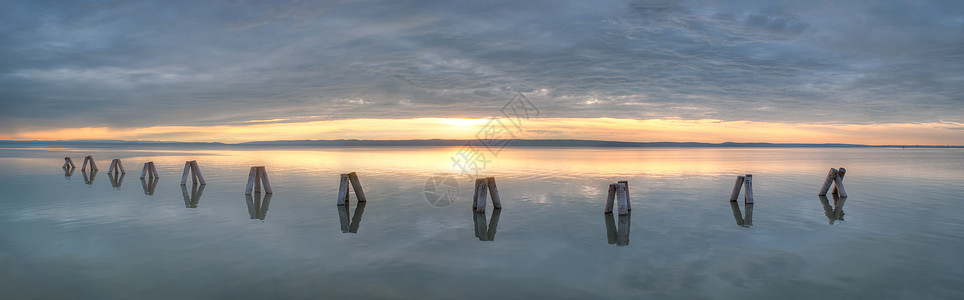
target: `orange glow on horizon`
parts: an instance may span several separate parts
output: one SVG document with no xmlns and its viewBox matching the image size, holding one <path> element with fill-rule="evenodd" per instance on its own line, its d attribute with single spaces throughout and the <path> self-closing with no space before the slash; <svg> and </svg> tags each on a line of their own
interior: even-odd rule
<svg viewBox="0 0 964 300">
<path fill-rule="evenodd" d="M 516 138 L 531 139 L 572 139 L 647 142 L 701 142 L 842 143 L 879 145 L 892 144 L 915 144 L 942 145 L 964 140 L 964 124 L 948 122 L 936 123 L 850 124 L 790 123 L 739 121 L 662 119 L 645 120 L 602 118 L 535 118 L 522 121 L 522 131 L 513 131 Z M 475 139 L 477 132 L 489 123 L 488 119 L 440 118 L 414 118 L 410 119 L 354 119 L 298 122 L 263 122 L 239 125 L 189 126 L 159 126 L 131 128 L 90 127 L 52 129 L 0 134 L 0 140 L 127 140 L 235 143 L 253 141 L 295 140 L 364 139 L 380 140 L 395 139 Z M 516 130 L 509 122 L 503 122 L 511 129 Z"/>
</svg>

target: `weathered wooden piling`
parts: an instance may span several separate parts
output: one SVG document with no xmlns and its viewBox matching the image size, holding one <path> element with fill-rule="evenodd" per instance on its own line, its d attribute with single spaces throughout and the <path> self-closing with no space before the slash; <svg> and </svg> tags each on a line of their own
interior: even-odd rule
<svg viewBox="0 0 964 300">
<path fill-rule="evenodd" d="M 626 183 L 617 183 L 616 188 L 616 197 L 618 205 L 618 213 L 621 217 L 628 214 L 628 194 L 627 187 Z"/>
<path fill-rule="evenodd" d="M 615 183 L 609 185 L 607 197 L 606 201 L 606 205 L 604 211 L 605 214 L 609 214 L 613 212 L 614 203 L 615 203 L 616 188 L 616 184 Z"/>
<path fill-rule="evenodd" d="M 140 177 L 140 179 L 145 179 L 148 175 L 149 177 L 150 178 L 159 178 L 159 176 L 154 163 L 153 161 L 149 162 L 144 163 Z"/>
<path fill-rule="evenodd" d="M 840 181 L 842 182 L 846 173 L 846 169 L 843 167 L 838 168 L 837 177 L 839 177 Z M 832 194 L 836 194 L 839 195 L 838 187 L 835 183 L 835 185 L 833 189 Z"/>
<path fill-rule="evenodd" d="M 745 202 L 745 206 L 747 204 L 753 204 L 754 202 L 753 192 L 752 187 L 752 175 L 747 173 L 744 177 L 745 193 L 744 198 Z"/>
<path fill-rule="evenodd" d="M 250 168 L 249 175 L 245 190 L 245 194 L 248 195 L 252 194 L 252 190 L 256 193 L 261 193 L 261 188 L 263 184 L 266 195 L 267 194 L 272 194 L 273 192 L 264 166 L 255 166 Z"/>
<path fill-rule="evenodd" d="M 361 184 L 356 172 L 349 172 L 348 175 L 352 188 L 355 192 L 356 198 L 359 202 L 367 202 L 367 198 L 364 192 Z"/>
<path fill-rule="evenodd" d="M 735 202 L 738 200 L 740 192 L 744 183 L 745 177 L 743 176 L 738 176 L 737 178 L 730 197 L 729 201 L 731 202 Z"/>
<path fill-rule="evenodd" d="M 839 197 L 843 198 L 848 197 L 843 184 L 842 182 L 843 178 L 840 171 L 838 171 L 837 175 L 834 179 L 834 190 Z M 847 171 L 843 170 L 841 170 L 845 173 Z"/>
<path fill-rule="evenodd" d="M 628 211 L 631 211 L 631 199 L 629 195 L 629 190 L 628 181 L 618 181 L 617 183 L 625 184 L 627 208 Z"/>
<path fill-rule="evenodd" d="M 345 205 L 349 199 L 349 191 L 354 189 L 357 202 L 367 202 L 367 199 L 362 188 L 359 178 L 355 172 L 351 172 L 346 174 L 340 174 L 340 182 L 337 203 L 337 205 Z"/>
<path fill-rule="evenodd" d="M 826 196 L 826 195 L 830 189 L 833 184 L 838 172 L 835 168 L 831 168 L 826 178 L 824 183 L 818 193 L 818 196 Z"/>
<path fill-rule="evenodd" d="M 197 162 L 194 160 L 192 161 L 186 161 L 182 175 L 182 178 L 180 184 L 185 186 L 187 181 L 189 173 L 191 174 L 192 182 L 195 184 L 207 185 L 200 170 Z"/>
<path fill-rule="evenodd" d="M 476 179 L 475 199 L 475 203 L 473 207 L 477 213 L 484 213 L 485 211 L 488 195 L 487 180 L 484 178 Z"/>
<path fill-rule="evenodd" d="M 494 177 L 487 177 L 486 179 L 489 192 L 493 205 L 493 209 L 502 209 L 501 199 L 498 190 L 496 182 Z"/>
<path fill-rule="evenodd" d="M 85 157 L 81 170 L 87 170 L 88 163 L 89 163 L 91 172 L 99 170 L 98 169 L 95 163 L 93 158 L 89 155 Z"/>
<path fill-rule="evenodd" d="M 64 159 L 65 161 L 62 167 L 64 169 L 72 169 L 76 168 L 71 158 L 69 157 L 65 157 Z"/>
</svg>

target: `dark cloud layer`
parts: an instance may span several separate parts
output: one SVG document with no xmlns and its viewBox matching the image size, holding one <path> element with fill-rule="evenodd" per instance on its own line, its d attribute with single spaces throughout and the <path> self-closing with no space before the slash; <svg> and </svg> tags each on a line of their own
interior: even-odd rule
<svg viewBox="0 0 964 300">
<path fill-rule="evenodd" d="M 6 132 L 55 127 L 237 124 L 243 121 L 286 118 L 301 120 L 354 118 L 481 117 L 495 115 L 513 91 L 525 92 L 546 117 L 672 118 L 804 122 L 882 123 L 895 122 L 964 122 L 964 1 L 794 1 L 781 4 L 767 1 L 409 1 L 198 2 L 194 1 L 6 1 L 0 4 L 0 126 Z"/>
</svg>

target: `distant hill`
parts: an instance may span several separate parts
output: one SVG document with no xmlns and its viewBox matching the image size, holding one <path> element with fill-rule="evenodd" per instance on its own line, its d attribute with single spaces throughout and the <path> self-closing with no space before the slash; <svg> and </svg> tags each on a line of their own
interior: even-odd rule
<svg viewBox="0 0 964 300">
<path fill-rule="evenodd" d="M 182 147 L 186 146 L 197 147 L 224 148 L 255 147 L 421 147 L 462 146 L 471 141 L 475 145 L 481 145 L 481 141 L 473 140 L 444 139 L 406 140 L 366 140 L 342 139 L 340 140 L 295 140 L 250 142 L 231 144 L 222 143 L 186 142 L 131 141 L 109 140 L 59 141 L 18 141 L 0 140 L 0 147 L 30 148 L 47 147 L 57 148 L 78 147 L 96 147 L 127 148 L 148 146 L 153 147 Z M 896 147 L 905 148 L 964 148 L 964 146 L 930 145 L 871 145 L 849 144 L 764 143 L 736 143 L 730 142 L 720 143 L 678 142 L 629 142 L 590 140 L 558 139 L 517 139 L 510 142 L 507 147 L 569 147 L 592 148 L 618 147 L 653 148 L 685 147 L 690 148 L 696 147 L 731 148 L 790 148 L 813 147 L 883 147 L 892 148 Z"/>
</svg>

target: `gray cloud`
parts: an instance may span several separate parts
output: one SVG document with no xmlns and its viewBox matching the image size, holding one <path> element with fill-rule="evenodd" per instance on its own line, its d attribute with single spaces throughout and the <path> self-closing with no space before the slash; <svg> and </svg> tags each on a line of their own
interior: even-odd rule
<svg viewBox="0 0 964 300">
<path fill-rule="evenodd" d="M 494 116 L 513 91 L 526 92 L 545 117 L 665 118 L 860 123 L 964 121 L 964 52 L 964 4 L 954 1 L 920 3 L 896 1 L 778 3 L 747 1 L 724 2 L 611 1 L 476 1 L 457 3 L 446 1 L 213 2 L 204 4 L 189 1 L 49 2 L 4 2 L 0 8 L 0 125 L 6 132 L 51 127 L 237 124 L 245 121 L 283 118 L 314 120 L 349 118 L 468 117 Z"/>
</svg>

